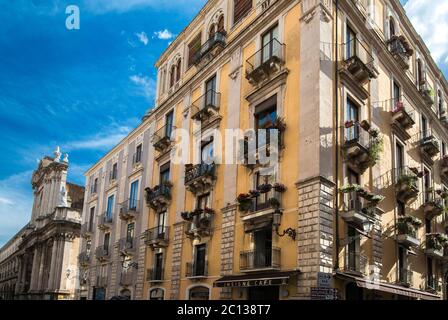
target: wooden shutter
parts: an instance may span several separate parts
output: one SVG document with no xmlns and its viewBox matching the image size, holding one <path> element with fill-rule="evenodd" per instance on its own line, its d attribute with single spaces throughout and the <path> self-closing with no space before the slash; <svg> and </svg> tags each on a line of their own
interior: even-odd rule
<svg viewBox="0 0 448 320">
<path fill-rule="evenodd" d="M 193 65 L 195 56 L 197 52 L 201 49 L 201 32 L 200 34 L 194 38 L 194 39 L 189 45 L 189 50 L 188 65 L 189 67 Z"/>
<path fill-rule="evenodd" d="M 234 24 L 238 23 L 252 8 L 252 0 L 234 0 Z"/>
</svg>

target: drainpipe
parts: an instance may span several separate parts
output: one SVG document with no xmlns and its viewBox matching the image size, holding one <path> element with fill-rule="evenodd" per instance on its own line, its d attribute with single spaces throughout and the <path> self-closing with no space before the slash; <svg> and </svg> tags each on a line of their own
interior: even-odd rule
<svg viewBox="0 0 448 320">
<path fill-rule="evenodd" d="M 336 9 L 335 24 L 335 38 L 334 42 L 335 52 L 335 68 L 334 73 L 335 82 L 334 80 L 335 102 L 335 111 L 336 115 L 335 119 L 336 123 L 335 145 L 336 143 L 335 154 L 335 164 L 336 168 L 335 173 L 335 185 L 336 183 L 335 192 L 335 243 L 336 255 L 335 259 L 334 270 L 339 270 L 339 248 L 340 244 L 339 237 L 339 112 L 338 105 L 339 101 L 338 92 L 339 79 L 338 72 L 338 61 L 339 57 L 338 46 L 338 10 L 339 0 L 335 0 Z"/>
</svg>

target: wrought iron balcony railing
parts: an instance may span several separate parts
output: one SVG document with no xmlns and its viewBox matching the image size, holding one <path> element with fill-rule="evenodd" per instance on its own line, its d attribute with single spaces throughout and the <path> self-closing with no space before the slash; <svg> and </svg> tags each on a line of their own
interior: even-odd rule
<svg viewBox="0 0 448 320">
<path fill-rule="evenodd" d="M 398 271 L 398 283 L 404 286 L 409 287 L 413 286 L 413 271 L 407 268 L 400 268 Z"/>
<path fill-rule="evenodd" d="M 84 251 L 78 255 L 78 260 L 81 265 L 86 265 L 90 263 L 90 256 L 91 256 L 90 252 Z"/>
<path fill-rule="evenodd" d="M 219 114 L 220 105 L 221 99 L 221 94 L 212 90 L 208 90 L 207 92 L 192 103 L 191 108 L 191 118 L 195 120 L 202 121 L 209 119 L 211 116 Z"/>
<path fill-rule="evenodd" d="M 186 277 L 189 278 L 196 278 L 207 277 L 208 275 L 208 262 L 209 261 L 206 260 L 202 261 L 186 262 Z"/>
<path fill-rule="evenodd" d="M 392 36 L 390 40 L 388 40 L 389 51 L 398 63 L 402 69 L 407 70 L 410 66 L 410 57 L 413 53 L 413 51 L 406 39 L 402 36 Z"/>
<path fill-rule="evenodd" d="M 192 58 L 192 63 L 196 65 L 200 64 L 204 58 L 209 57 L 206 61 L 210 61 L 213 58 L 225 47 L 226 43 L 226 33 L 223 31 L 218 31 L 205 42 L 201 47 L 194 55 Z"/>
<path fill-rule="evenodd" d="M 285 45 L 281 43 L 276 39 L 273 39 L 257 52 L 249 58 L 246 62 L 246 77 L 251 84 L 255 85 L 262 81 L 266 79 L 271 75 L 279 71 L 284 63 L 285 62 L 284 57 Z"/>
<path fill-rule="evenodd" d="M 354 77 L 361 85 L 365 84 L 368 81 L 373 78 L 377 78 L 378 72 L 374 65 L 374 59 L 370 52 L 365 45 L 358 39 L 356 38 L 349 41 L 343 45 L 345 59 L 343 65 Z"/>
<path fill-rule="evenodd" d="M 95 251 L 95 255 L 98 260 L 105 260 L 109 258 L 110 256 L 110 250 L 109 246 L 105 246 L 103 245 L 98 247 L 97 247 Z"/>
<path fill-rule="evenodd" d="M 119 214 L 121 219 L 126 220 L 132 219 L 133 218 L 139 213 L 140 207 L 140 201 L 135 199 L 129 199 L 124 202 L 119 204 L 120 209 Z"/>
<path fill-rule="evenodd" d="M 152 141 L 153 145 L 156 150 L 160 152 L 164 152 L 171 144 L 171 137 L 173 130 L 173 126 L 171 125 L 165 125 L 159 129 L 153 134 Z"/>
<path fill-rule="evenodd" d="M 406 203 L 412 199 L 415 199 L 418 195 L 420 191 L 418 181 L 419 180 L 418 173 L 414 170 L 406 166 L 404 167 L 394 169 L 394 176 L 395 188 L 397 199 L 404 203 Z"/>
<path fill-rule="evenodd" d="M 264 269 L 279 269 L 281 264 L 281 249 L 274 247 L 271 249 L 258 249 L 246 251 L 242 251 L 240 254 L 240 270 L 244 272 L 245 271 L 250 271 Z"/>
<path fill-rule="evenodd" d="M 349 250 L 346 250 L 345 254 L 345 258 L 344 271 L 352 273 L 357 273 L 363 275 L 367 275 L 368 273 L 368 258 L 364 255 L 358 252 L 354 252 Z"/>
<path fill-rule="evenodd" d="M 436 192 L 432 191 L 426 191 L 424 194 L 424 203 L 423 205 L 426 218 L 430 220 L 438 216 L 442 215 L 445 211 L 445 200 L 436 194 Z"/>
<path fill-rule="evenodd" d="M 431 159 L 440 153 L 440 146 L 439 142 L 433 134 L 431 129 L 424 131 L 423 131 L 419 133 L 420 139 L 420 145 L 421 151 L 423 155 L 427 156 L 428 159 Z"/>
<path fill-rule="evenodd" d="M 165 247 L 168 245 L 169 239 L 169 227 L 167 226 L 157 226 L 159 227 L 152 228 L 145 231 L 145 244 L 151 247 Z"/>
<path fill-rule="evenodd" d="M 102 229 L 106 229 L 110 228 L 113 222 L 113 212 L 107 212 L 107 211 L 102 214 L 98 216 L 98 228 Z"/>
<path fill-rule="evenodd" d="M 432 292 L 436 292 L 440 291 L 440 286 L 438 277 L 434 275 L 428 275 L 426 279 L 426 290 Z"/>
<path fill-rule="evenodd" d="M 149 282 L 162 282 L 164 279 L 164 270 L 163 268 L 159 268 L 153 267 L 155 268 L 151 268 L 147 269 L 147 275 L 146 280 Z"/>
<path fill-rule="evenodd" d="M 119 240 L 119 250 L 124 254 L 129 254 L 135 252 L 136 248 L 136 242 L 137 244 L 135 237 L 127 238 L 127 237 Z"/>
<path fill-rule="evenodd" d="M 185 165 L 185 185 L 187 189 L 193 193 L 202 192 L 206 190 L 212 186 L 216 178 L 216 166 L 214 163 L 210 164 L 202 163 L 203 164 L 191 165 Z"/>
<path fill-rule="evenodd" d="M 171 200 L 171 191 L 172 185 L 167 183 L 166 183 L 155 186 L 154 188 L 146 188 L 146 199 L 147 205 L 156 210 L 167 205 Z"/>
</svg>

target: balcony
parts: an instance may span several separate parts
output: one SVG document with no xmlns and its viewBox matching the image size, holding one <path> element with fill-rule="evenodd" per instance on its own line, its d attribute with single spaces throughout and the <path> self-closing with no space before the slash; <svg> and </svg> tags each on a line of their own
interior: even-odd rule
<svg viewBox="0 0 448 320">
<path fill-rule="evenodd" d="M 433 134 L 431 130 L 426 130 L 428 131 L 422 132 L 420 133 L 421 139 L 419 143 L 420 145 L 420 149 L 422 157 L 426 160 L 432 164 L 433 162 L 432 158 L 439 154 L 440 150 L 440 146 L 438 141 Z"/>
<path fill-rule="evenodd" d="M 368 168 L 376 164 L 382 147 L 382 140 L 378 135 L 377 131 L 366 130 L 360 123 L 347 122 L 345 128 L 344 143 L 342 147 L 344 158 L 350 168 L 359 173 L 363 173 Z M 371 127 L 368 124 L 366 126 Z"/>
<path fill-rule="evenodd" d="M 442 177 L 444 180 L 448 180 L 448 156 L 446 155 L 442 157 L 440 161 L 440 173 Z"/>
<path fill-rule="evenodd" d="M 111 228 L 113 221 L 113 213 L 109 212 L 104 212 L 103 214 L 99 215 L 98 220 L 98 228 L 101 230 L 106 230 Z"/>
<path fill-rule="evenodd" d="M 374 59 L 364 44 L 358 39 L 354 39 L 343 45 L 345 55 L 345 59 L 341 65 L 342 69 L 340 70 L 343 72 L 348 72 L 354 79 L 358 84 L 362 86 L 367 83 L 370 79 L 378 77 L 378 72 L 374 65 Z"/>
<path fill-rule="evenodd" d="M 197 209 L 191 212 L 182 212 L 181 214 L 182 218 L 186 221 L 185 233 L 188 238 L 193 239 L 200 239 L 206 237 L 210 237 L 212 234 L 212 230 L 213 220 L 215 213 L 214 209 L 208 208 L 203 209 Z"/>
<path fill-rule="evenodd" d="M 403 216 L 398 218 L 397 224 L 396 229 L 397 227 L 397 241 L 401 244 L 406 247 L 417 247 L 420 245 L 420 241 L 417 237 L 417 231 L 419 227 L 420 227 L 422 223 L 419 219 L 412 216 Z"/>
<path fill-rule="evenodd" d="M 81 233 L 84 238 L 90 238 L 92 236 L 93 232 L 93 223 L 89 222 L 85 222 L 81 227 Z"/>
<path fill-rule="evenodd" d="M 240 272 L 248 272 L 264 270 L 279 270 L 281 263 L 281 249 L 274 247 L 270 250 L 262 249 L 258 249 L 240 252 Z"/>
<path fill-rule="evenodd" d="M 146 194 L 146 201 L 148 206 L 155 210 L 159 211 L 168 206 L 171 200 L 171 192 L 172 184 L 169 182 L 165 182 L 165 183 L 158 185 L 153 188 L 145 188 Z"/>
<path fill-rule="evenodd" d="M 205 261 L 201 261 L 189 262 L 186 263 L 186 277 L 192 279 L 197 279 L 206 278 L 208 275 L 208 262 L 206 259 Z"/>
<path fill-rule="evenodd" d="M 281 43 L 276 39 L 273 39 L 267 44 L 252 56 L 246 61 L 246 78 L 249 82 L 251 84 L 255 86 L 268 79 L 273 75 L 281 70 L 284 63 L 284 57 L 285 45 Z"/>
<path fill-rule="evenodd" d="M 136 274 L 134 270 L 134 269 L 131 268 L 130 270 L 123 270 L 120 276 L 120 285 L 123 286 L 132 286 L 135 281 Z"/>
<path fill-rule="evenodd" d="M 408 70 L 410 66 L 410 58 L 413 54 L 413 50 L 410 45 L 408 41 L 406 40 L 404 36 L 395 36 L 394 34 L 388 42 L 389 50 L 392 55 L 402 69 Z"/>
<path fill-rule="evenodd" d="M 413 285 L 413 271 L 409 270 L 411 269 L 404 268 L 400 268 L 398 272 L 398 284 L 399 284 L 406 287 L 412 287 Z"/>
<path fill-rule="evenodd" d="M 358 189 L 360 190 L 355 190 L 346 192 L 345 195 L 346 201 L 345 199 L 344 207 L 341 213 L 341 217 L 348 223 L 358 227 L 362 228 L 365 223 L 369 221 L 373 222 L 378 216 L 381 212 L 377 207 L 378 203 L 383 200 L 383 196 L 378 196 L 367 192 L 363 189 Z"/>
<path fill-rule="evenodd" d="M 190 164 L 185 166 L 185 185 L 186 189 L 195 194 L 199 192 L 203 192 L 210 189 L 216 179 L 216 167 L 215 163 L 211 164 L 201 163 L 203 164 L 192 165 Z"/>
<path fill-rule="evenodd" d="M 128 256 L 134 254 L 136 251 L 136 240 L 133 236 L 132 238 L 123 238 L 119 240 L 119 249 L 121 254 L 124 255 Z"/>
<path fill-rule="evenodd" d="M 148 268 L 147 271 L 146 281 L 152 283 L 156 283 L 163 282 L 164 280 L 164 269 L 162 268 Z"/>
<path fill-rule="evenodd" d="M 418 195 L 420 191 L 417 183 L 419 178 L 415 170 L 412 170 L 407 167 L 395 169 L 395 175 L 394 173 L 395 182 L 395 186 L 396 196 L 398 200 L 404 203 L 408 203 L 410 201 L 415 199 Z"/>
<path fill-rule="evenodd" d="M 345 258 L 344 271 L 347 273 L 355 274 L 360 276 L 364 276 L 368 275 L 368 258 L 364 255 L 360 253 L 356 252 L 353 252 L 349 250 L 346 250 L 345 254 Z"/>
<path fill-rule="evenodd" d="M 96 248 L 95 252 L 95 256 L 98 260 L 103 262 L 108 260 L 110 256 L 110 251 L 109 247 L 104 246 L 100 246 Z"/>
<path fill-rule="evenodd" d="M 203 67 L 213 60 L 218 54 L 222 52 L 226 44 L 226 31 L 218 31 L 205 42 L 192 58 L 192 63 L 200 68 Z"/>
<path fill-rule="evenodd" d="M 172 143 L 171 136 L 173 127 L 165 125 L 159 129 L 155 132 L 152 138 L 152 143 L 154 147 L 158 152 L 163 153 L 167 151 L 170 147 Z"/>
<path fill-rule="evenodd" d="M 159 226 L 145 231 L 145 244 L 151 248 L 153 249 L 167 247 L 169 242 L 169 227 L 167 227 Z"/>
<path fill-rule="evenodd" d="M 441 288 L 438 277 L 434 275 L 428 275 L 426 279 L 426 285 L 425 287 L 426 291 L 432 292 L 435 293 L 439 292 L 441 289 Z"/>
<path fill-rule="evenodd" d="M 108 281 L 108 280 L 107 276 L 97 276 L 96 287 L 104 288 L 107 287 Z"/>
<path fill-rule="evenodd" d="M 191 108 L 191 118 L 194 120 L 203 122 L 203 123 L 211 119 L 218 117 L 220 108 L 221 94 L 213 90 L 209 90 L 203 95 L 194 102 L 192 103 Z"/>
<path fill-rule="evenodd" d="M 403 140 L 407 140 L 411 137 L 408 131 L 413 127 L 415 123 L 414 116 L 414 110 L 410 106 L 408 102 L 407 98 L 403 97 L 398 101 L 397 99 L 393 99 L 392 102 L 393 105 L 391 114 L 392 116 L 392 125 L 400 134 Z"/>
<path fill-rule="evenodd" d="M 444 255 L 444 249 L 448 241 L 448 237 L 444 234 L 438 233 L 434 233 L 430 234 L 426 234 L 426 242 L 425 253 L 429 256 L 438 259 L 442 259 Z"/>
<path fill-rule="evenodd" d="M 426 218 L 430 220 L 438 216 L 439 216 L 445 212 L 445 208 L 444 199 L 438 196 L 437 197 L 435 192 L 431 191 L 432 192 L 427 192 L 425 195 L 425 201 L 423 205 L 424 211 Z"/>
<path fill-rule="evenodd" d="M 142 166 L 142 153 L 141 151 L 133 154 L 132 163 L 132 165 L 134 169 L 139 168 Z"/>
<path fill-rule="evenodd" d="M 128 199 L 128 200 L 120 204 L 119 205 L 120 209 L 119 213 L 120 219 L 127 221 L 128 220 L 134 219 L 139 212 L 140 204 L 139 200 L 132 199 Z"/>
<path fill-rule="evenodd" d="M 81 266 L 85 266 L 89 265 L 90 261 L 90 253 L 89 253 L 85 251 L 83 252 L 81 252 L 78 256 L 78 261 Z"/>
<path fill-rule="evenodd" d="M 434 95 L 433 91 L 426 82 L 419 86 L 419 91 L 427 106 L 431 107 L 434 103 Z"/>
</svg>

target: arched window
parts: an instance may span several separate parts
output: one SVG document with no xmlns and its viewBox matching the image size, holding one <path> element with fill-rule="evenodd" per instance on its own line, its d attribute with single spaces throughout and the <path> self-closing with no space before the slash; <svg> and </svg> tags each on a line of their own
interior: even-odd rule
<svg viewBox="0 0 448 320">
<path fill-rule="evenodd" d="M 224 23 L 224 15 L 221 15 L 218 21 L 218 32 L 222 32 L 221 33 L 225 32 Z"/>
<path fill-rule="evenodd" d="M 176 66 L 174 65 L 172 65 L 170 71 L 170 87 L 171 87 L 175 84 L 176 80 L 175 81 L 176 73 Z"/>
<path fill-rule="evenodd" d="M 180 80 L 181 76 L 181 71 L 182 61 L 183 60 L 179 59 L 176 66 L 176 82 Z"/>
<path fill-rule="evenodd" d="M 395 22 L 392 16 L 391 18 L 390 16 L 389 21 L 389 37 L 392 38 L 395 34 L 396 36 L 396 31 Z"/>
<path fill-rule="evenodd" d="M 214 39 L 215 35 L 215 24 L 213 24 L 210 26 L 209 33 L 209 39 Z"/>
<path fill-rule="evenodd" d="M 209 300 L 209 290 L 207 287 L 203 286 L 198 286 L 191 288 L 189 291 L 189 300 Z"/>
<path fill-rule="evenodd" d="M 164 290 L 160 288 L 158 288 L 150 290 L 149 299 L 152 300 L 164 300 Z"/>
</svg>

